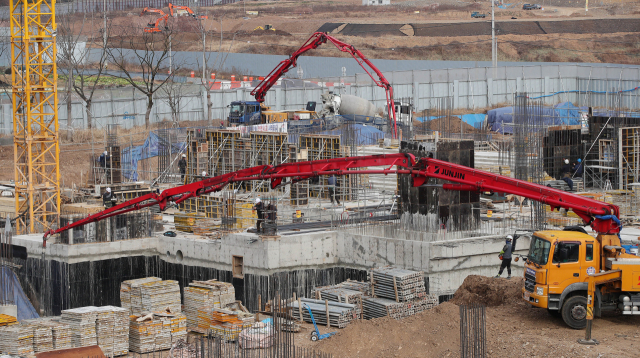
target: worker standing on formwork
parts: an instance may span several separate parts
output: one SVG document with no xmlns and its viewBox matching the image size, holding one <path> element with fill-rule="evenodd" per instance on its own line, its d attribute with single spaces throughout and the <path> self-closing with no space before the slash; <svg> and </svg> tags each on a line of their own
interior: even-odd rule
<svg viewBox="0 0 640 358">
<path fill-rule="evenodd" d="M 562 180 L 566 182 L 569 187 L 570 191 L 573 191 L 573 182 L 571 179 L 571 168 L 569 164 L 569 160 L 565 158 L 564 163 L 564 164 L 561 169 L 562 175 Z"/>
<path fill-rule="evenodd" d="M 107 187 L 103 195 L 102 194 L 103 202 L 104 206 L 107 208 L 111 208 L 115 202 L 114 197 L 111 191 L 110 187 Z"/>
<path fill-rule="evenodd" d="M 583 176 L 584 171 L 581 158 L 580 160 L 579 158 L 577 161 L 577 165 L 575 162 L 573 166 L 574 177 L 578 178 L 582 178 Z"/>
<path fill-rule="evenodd" d="M 253 210 L 257 211 L 257 216 L 256 231 L 258 234 L 261 233 L 261 225 L 264 219 L 264 204 L 262 203 L 260 198 L 256 198 L 255 201 L 255 205 L 253 206 Z"/>
<path fill-rule="evenodd" d="M 334 204 L 334 200 L 336 201 L 339 206 L 341 204 L 340 203 L 336 195 L 335 196 L 336 191 L 336 187 L 337 181 L 335 175 L 331 175 L 328 179 L 328 186 L 329 194 L 331 201 L 332 204 Z"/>
<path fill-rule="evenodd" d="M 98 162 L 101 169 L 104 172 L 105 178 L 108 181 L 109 176 L 108 173 L 110 166 L 110 158 L 108 154 L 108 151 L 104 151 L 102 155 L 98 158 Z"/>
<path fill-rule="evenodd" d="M 501 277 L 504 269 L 507 268 L 508 276 L 507 278 L 510 279 L 511 277 L 511 272 L 512 250 L 512 241 L 513 237 L 509 234 L 506 239 L 506 243 L 499 255 L 502 261 L 499 271 L 498 276 L 494 276 L 497 278 Z"/>
<path fill-rule="evenodd" d="M 186 174 L 186 168 L 187 164 L 186 159 L 186 155 L 184 154 L 182 154 L 182 158 L 179 160 L 178 165 L 181 176 L 181 182 L 184 182 L 184 178 Z"/>
</svg>

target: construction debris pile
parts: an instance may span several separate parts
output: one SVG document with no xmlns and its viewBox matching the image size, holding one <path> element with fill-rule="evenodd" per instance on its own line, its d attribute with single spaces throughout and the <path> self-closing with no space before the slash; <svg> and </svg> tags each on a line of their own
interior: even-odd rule
<svg viewBox="0 0 640 358">
<path fill-rule="evenodd" d="M 122 282 L 120 292 L 121 306 L 129 311 L 130 315 L 142 315 L 146 313 L 166 311 L 168 309 L 173 313 L 177 313 L 181 312 L 181 303 L 180 288 L 177 281 L 169 280 L 165 280 L 155 277 L 146 277 L 148 278 L 135 279 Z"/>
<path fill-rule="evenodd" d="M 172 345 L 181 339 L 186 341 L 187 336 L 187 332 L 186 328 L 187 324 L 185 315 L 181 313 L 151 313 L 144 316 L 134 315 L 130 316 L 130 325 L 129 334 L 130 350 L 139 354 L 152 352 L 162 350 L 170 349 Z"/>
<path fill-rule="evenodd" d="M 300 305 L 297 301 L 290 304 L 293 309 L 293 316 L 299 319 L 301 315 L 304 321 L 311 322 L 310 317 L 305 307 L 311 308 L 317 324 L 326 324 L 327 311 L 329 313 L 331 325 L 340 328 L 346 327 L 351 320 L 360 317 L 370 319 L 389 316 L 395 319 L 402 319 L 416 314 L 437 305 L 439 301 L 437 295 L 427 295 L 422 272 L 386 267 L 372 269 L 369 273 L 369 282 L 362 282 L 349 280 L 333 286 L 319 287 L 314 290 L 316 300 L 300 299 L 303 309 L 297 309 Z"/>
</svg>

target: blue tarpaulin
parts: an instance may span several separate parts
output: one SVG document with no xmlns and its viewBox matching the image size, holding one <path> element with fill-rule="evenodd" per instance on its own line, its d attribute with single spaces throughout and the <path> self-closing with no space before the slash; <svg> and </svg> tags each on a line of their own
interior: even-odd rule
<svg viewBox="0 0 640 358">
<path fill-rule="evenodd" d="M 123 175 L 128 179 L 134 181 L 138 180 L 138 161 L 156 156 L 158 156 L 161 143 L 161 138 L 156 133 L 150 132 L 149 137 L 146 139 L 144 144 L 140 146 L 127 147 L 122 150 L 121 159 L 121 164 Z M 186 143 L 182 142 L 182 143 L 173 144 L 171 151 L 173 153 L 183 153 L 186 149 Z"/>
<path fill-rule="evenodd" d="M 0 295 L 8 297 L 2 297 L 2 300 L 6 302 L 13 302 L 17 307 L 17 318 L 19 321 L 29 319 L 38 318 L 39 316 L 29 299 L 26 296 L 15 273 L 8 267 L 4 266 L 0 266 L 0 275 L 2 275 L 2 280 L 0 280 L 0 284 L 7 285 L 7 286 L 0 287 Z M 13 299 L 9 298 L 12 293 L 13 295 Z"/>
<path fill-rule="evenodd" d="M 456 117 L 460 119 L 464 122 L 472 126 L 477 127 L 481 126 L 485 119 L 486 114 L 465 114 L 463 115 L 453 115 L 450 117 Z M 442 117 L 440 116 L 425 116 L 423 117 L 418 117 L 415 119 L 421 122 L 433 120 Z"/>
<path fill-rule="evenodd" d="M 361 124 L 348 124 L 353 127 L 352 129 L 355 133 L 356 145 L 360 146 L 365 145 L 374 145 L 378 143 L 378 139 L 383 139 L 385 133 L 374 127 Z M 343 137 L 346 131 L 345 126 L 331 130 L 324 131 L 317 134 L 324 135 L 340 135 L 342 141 L 346 141 L 348 139 Z"/>
<path fill-rule="evenodd" d="M 540 122 L 535 124 L 548 126 L 561 125 L 575 125 L 580 124 L 580 111 L 587 111 L 588 107 L 577 107 L 569 102 L 564 102 L 552 107 L 543 107 L 541 114 L 533 116 Z M 487 111 L 487 121 L 490 131 L 513 134 L 513 119 L 514 107 L 504 107 Z"/>
</svg>

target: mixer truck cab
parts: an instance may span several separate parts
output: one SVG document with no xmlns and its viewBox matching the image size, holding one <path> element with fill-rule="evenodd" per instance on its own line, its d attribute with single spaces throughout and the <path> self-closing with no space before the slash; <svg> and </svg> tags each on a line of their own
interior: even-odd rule
<svg viewBox="0 0 640 358">
<path fill-rule="evenodd" d="M 229 106 L 229 112 L 228 121 L 229 125 L 252 125 L 268 123 L 283 122 L 287 120 L 287 113 L 279 111 L 272 111 L 270 107 L 267 107 L 257 101 L 234 101 Z"/>
<path fill-rule="evenodd" d="M 606 245 L 602 247 L 601 241 L 583 231 L 541 231 L 533 233 L 525 265 L 525 282 L 522 292 L 522 298 L 531 305 L 547 309 L 551 315 L 561 317 L 568 326 L 575 329 L 582 329 L 586 326 L 588 287 L 589 276 L 611 269 L 611 267 L 602 267 L 603 262 L 615 262 L 626 259 L 633 261 L 634 255 L 625 254 L 623 250 L 617 252 L 618 261 L 612 261 L 602 255 L 602 250 L 620 250 L 616 247 Z M 623 280 L 607 283 L 598 287 L 595 292 L 594 315 L 599 316 L 604 311 L 623 310 L 621 297 L 625 295 L 635 297 L 637 290 L 632 287 L 626 287 L 626 281 L 636 285 L 640 284 L 632 280 L 625 281 L 623 274 Z M 634 277 L 640 280 L 640 271 Z M 631 271 L 622 269 L 633 275 Z"/>
</svg>

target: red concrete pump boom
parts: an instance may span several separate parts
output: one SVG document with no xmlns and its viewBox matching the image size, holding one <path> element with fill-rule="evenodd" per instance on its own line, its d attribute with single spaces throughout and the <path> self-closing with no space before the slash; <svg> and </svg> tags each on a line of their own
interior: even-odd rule
<svg viewBox="0 0 640 358">
<path fill-rule="evenodd" d="M 335 45 L 340 51 L 349 53 L 358 63 L 372 79 L 377 86 L 384 88 L 386 95 L 387 108 L 389 116 L 390 125 L 392 126 L 394 138 L 397 138 L 396 114 L 394 108 L 393 89 L 391 85 L 379 69 L 358 50 L 354 46 L 343 42 L 325 33 L 320 32 L 316 32 L 295 52 L 287 59 L 280 62 L 254 89 L 250 94 L 255 96 L 257 102 L 264 102 L 266 94 L 269 90 L 277 81 L 281 77 L 292 68 L 296 67 L 299 56 L 308 51 L 317 48 L 328 41 Z M 375 78 L 370 71 L 374 71 L 378 78 Z"/>
<path fill-rule="evenodd" d="M 219 191 L 230 183 L 257 180 L 270 180 L 272 189 L 280 185 L 284 185 L 319 176 L 328 175 L 388 174 L 393 173 L 411 175 L 412 185 L 416 187 L 425 185 L 430 177 L 456 183 L 441 185 L 447 190 L 504 192 L 521 196 L 549 205 L 554 209 L 564 208 L 572 210 L 597 232 L 603 234 L 615 234 L 620 231 L 619 210 L 617 206 L 548 187 L 430 158 L 415 159 L 411 154 L 382 155 L 351 157 L 283 164 L 274 166 L 266 165 L 249 168 L 164 190 L 160 193 L 152 193 L 127 201 L 68 225 L 45 233 L 43 243 L 49 235 L 56 234 L 70 229 L 117 215 L 155 205 L 164 211 L 169 202 L 176 203 L 211 192 Z M 386 169 L 354 169 L 367 167 L 386 167 Z M 284 178 L 291 179 L 283 183 Z M 392 169 L 395 165 L 399 169 Z"/>
</svg>

